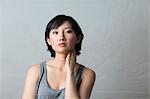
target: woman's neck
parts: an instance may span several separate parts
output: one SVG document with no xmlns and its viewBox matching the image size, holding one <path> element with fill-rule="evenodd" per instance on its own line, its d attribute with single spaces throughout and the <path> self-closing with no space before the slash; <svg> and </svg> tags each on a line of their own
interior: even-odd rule
<svg viewBox="0 0 150 99">
<path fill-rule="evenodd" d="M 57 53 L 56 52 L 55 57 L 53 61 L 56 65 L 57 63 L 57 66 L 62 66 L 60 67 L 64 66 L 65 66 L 65 65 L 67 54 L 63 54 Z"/>
</svg>

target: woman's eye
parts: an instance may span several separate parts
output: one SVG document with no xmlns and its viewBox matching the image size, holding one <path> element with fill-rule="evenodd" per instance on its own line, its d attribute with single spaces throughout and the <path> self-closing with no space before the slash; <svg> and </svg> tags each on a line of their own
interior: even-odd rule
<svg viewBox="0 0 150 99">
<path fill-rule="evenodd" d="M 67 30 L 69 31 L 65 31 L 68 33 L 72 33 L 72 30 Z"/>
<path fill-rule="evenodd" d="M 59 32 L 56 31 L 52 32 L 52 34 L 59 34 L 57 33 Z"/>
</svg>

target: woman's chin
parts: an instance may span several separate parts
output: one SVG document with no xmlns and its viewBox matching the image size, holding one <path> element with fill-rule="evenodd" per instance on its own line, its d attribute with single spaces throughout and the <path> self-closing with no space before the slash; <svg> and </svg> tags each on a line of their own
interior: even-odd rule
<svg viewBox="0 0 150 99">
<path fill-rule="evenodd" d="M 72 50 L 68 50 L 67 49 L 63 50 L 60 50 L 56 52 L 63 54 L 67 54 L 71 52 L 72 52 Z"/>
</svg>

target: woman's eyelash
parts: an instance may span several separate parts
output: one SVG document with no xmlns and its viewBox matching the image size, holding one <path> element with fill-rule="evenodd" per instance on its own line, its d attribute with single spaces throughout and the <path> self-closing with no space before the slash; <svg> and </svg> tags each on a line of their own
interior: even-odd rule
<svg viewBox="0 0 150 99">
<path fill-rule="evenodd" d="M 72 33 L 72 31 L 70 30 L 68 30 L 67 33 Z"/>
<path fill-rule="evenodd" d="M 51 33 L 55 34 L 59 34 L 58 33 L 57 31 L 55 31 Z"/>
</svg>

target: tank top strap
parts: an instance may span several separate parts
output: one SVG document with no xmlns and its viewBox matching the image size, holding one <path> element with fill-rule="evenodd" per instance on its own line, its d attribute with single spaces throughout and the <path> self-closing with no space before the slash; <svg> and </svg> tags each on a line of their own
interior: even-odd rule
<svg viewBox="0 0 150 99">
<path fill-rule="evenodd" d="M 76 80 L 77 89 L 79 89 L 80 86 L 82 73 L 85 67 L 83 65 L 79 65 L 79 68 L 78 68 L 75 80 Z"/>
<path fill-rule="evenodd" d="M 45 79 L 47 72 L 46 65 L 46 61 L 45 61 L 43 62 L 42 63 L 43 68 L 44 72 L 44 75 L 43 75 Z"/>
<path fill-rule="evenodd" d="M 37 85 L 37 92 L 39 88 L 39 86 L 40 84 L 44 75 L 44 70 L 45 72 L 44 67 L 45 62 L 41 62 L 40 65 L 40 74 Z"/>
</svg>

